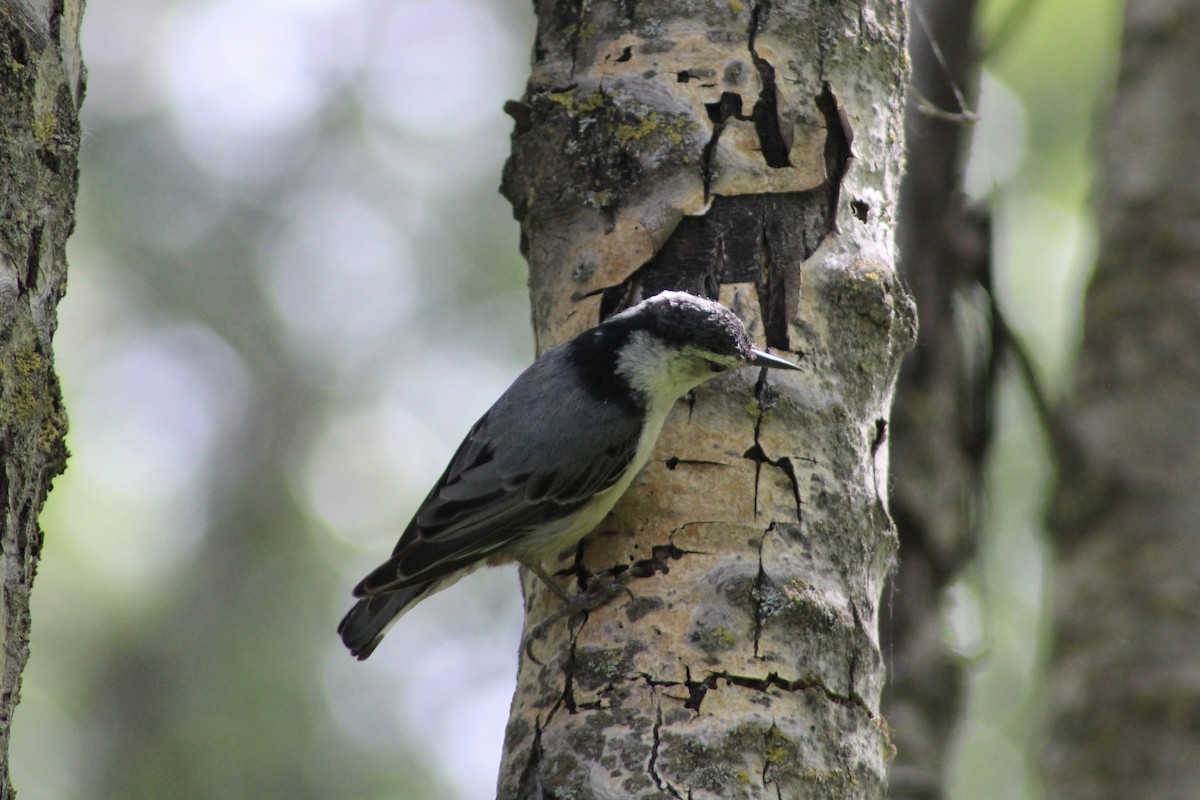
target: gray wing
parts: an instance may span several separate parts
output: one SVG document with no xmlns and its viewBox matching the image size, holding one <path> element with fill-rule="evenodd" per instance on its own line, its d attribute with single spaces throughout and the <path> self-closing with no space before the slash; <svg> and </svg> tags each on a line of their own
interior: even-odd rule
<svg viewBox="0 0 1200 800">
<path fill-rule="evenodd" d="M 642 427 L 642 416 L 622 406 L 598 401 L 581 387 L 563 386 L 563 371 L 572 369 L 561 349 L 548 354 L 525 371 L 486 414 L 474 425 L 402 536 L 390 559 L 365 578 L 355 589 L 355 596 L 371 596 L 438 579 L 490 556 L 522 536 L 570 515 L 597 493 L 613 485 L 633 461 Z"/>
</svg>

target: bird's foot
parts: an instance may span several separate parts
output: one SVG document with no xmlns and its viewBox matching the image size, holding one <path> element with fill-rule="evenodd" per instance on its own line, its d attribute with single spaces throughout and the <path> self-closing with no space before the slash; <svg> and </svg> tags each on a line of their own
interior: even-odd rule
<svg viewBox="0 0 1200 800">
<path fill-rule="evenodd" d="M 527 657 L 536 664 L 543 665 L 542 661 L 535 656 L 532 650 L 533 643 L 545 637 L 549 629 L 564 618 L 572 620 L 609 603 L 620 593 L 624 593 L 632 599 L 636 596 L 615 574 L 606 572 L 594 576 L 587 589 L 579 594 L 569 595 L 553 582 L 549 584 L 562 601 L 562 606 L 530 629 L 525 639 L 524 651 Z"/>
</svg>

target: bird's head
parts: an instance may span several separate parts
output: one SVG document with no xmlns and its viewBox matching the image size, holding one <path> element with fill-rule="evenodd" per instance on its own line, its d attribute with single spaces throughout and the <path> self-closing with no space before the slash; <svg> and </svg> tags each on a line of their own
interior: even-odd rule
<svg viewBox="0 0 1200 800">
<path fill-rule="evenodd" d="M 754 347 L 746 328 L 734 313 L 717 302 L 682 292 L 662 292 L 606 320 L 600 327 L 618 333 L 615 371 L 649 402 L 670 402 L 709 379 L 738 367 L 751 366 L 798 369 L 796 365 Z"/>
</svg>

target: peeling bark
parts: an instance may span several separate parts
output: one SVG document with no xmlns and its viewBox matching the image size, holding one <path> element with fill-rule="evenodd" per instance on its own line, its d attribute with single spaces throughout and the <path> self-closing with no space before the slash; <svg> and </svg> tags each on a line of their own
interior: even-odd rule
<svg viewBox="0 0 1200 800">
<path fill-rule="evenodd" d="M 4 639 L 0 669 L 0 799 L 14 796 L 8 769 L 8 742 L 13 714 L 19 698 L 21 678 L 29 653 L 29 596 L 43 539 L 38 518 L 53 478 L 63 470 L 67 456 L 64 443 L 67 421 L 54 368 L 51 341 L 56 325 L 56 309 L 66 284 L 65 243 L 73 227 L 80 132 L 78 110 L 84 87 L 78 37 L 81 3 L 5 2 L 0 9 L 0 308 L 0 546 L 3 569 L 2 626 Z"/>
<path fill-rule="evenodd" d="M 546 349 L 661 288 L 683 289 L 719 299 L 742 316 L 758 343 L 800 355 L 806 370 L 793 379 L 744 371 L 706 385 L 676 407 L 647 469 L 599 530 L 549 568 L 585 587 L 598 580 L 621 580 L 631 592 L 580 619 L 554 624 L 521 663 L 499 780 L 501 799 L 556 796 L 666 798 L 883 797 L 890 738 L 878 709 L 884 669 L 878 642 L 879 594 L 897 545 L 886 503 L 886 421 L 898 362 L 911 343 L 915 325 L 911 302 L 894 277 L 892 237 L 901 144 L 901 95 L 906 77 L 903 12 L 895 0 L 872 0 L 859 6 L 808 2 L 729 4 L 595 2 L 541 3 L 532 74 L 524 98 L 507 106 L 517 125 L 502 188 L 521 224 L 539 349 Z M 527 633 L 559 608 L 557 599 L 527 575 Z"/>
<path fill-rule="evenodd" d="M 1058 557 L 1055 575 L 1054 643 L 1048 692 L 1050 732 L 1043 756 L 1047 796 L 1062 798 L 1163 800 L 1195 797 L 1200 780 L 1200 584 L 1200 493 L 1200 357 L 1200 152 L 1195 131 L 1200 105 L 1194 82 L 1200 73 L 1200 5 L 1191 0 L 1127 4 L 1120 70 L 1105 137 L 1099 198 L 1100 256 L 1085 301 L 1084 336 L 1074 378 L 1074 395 L 1064 420 L 1068 435 L 1055 442 L 1060 466 L 1050 520 Z"/>
</svg>

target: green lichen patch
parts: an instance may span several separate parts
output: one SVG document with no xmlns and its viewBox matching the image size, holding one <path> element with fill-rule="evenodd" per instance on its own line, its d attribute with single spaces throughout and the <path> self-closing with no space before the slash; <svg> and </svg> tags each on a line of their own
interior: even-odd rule
<svg viewBox="0 0 1200 800">
<path fill-rule="evenodd" d="M 689 640 L 707 653 L 712 654 L 732 649 L 740 642 L 740 637 L 735 631 L 723 625 L 716 625 L 708 627 L 696 625 L 689 632 Z"/>
<path fill-rule="evenodd" d="M 562 107 L 572 115 L 587 114 L 596 110 L 604 104 L 606 97 L 599 91 L 580 93 L 575 86 L 564 91 L 547 93 L 547 97 L 553 102 Z"/>
<path fill-rule="evenodd" d="M 52 113 L 47 112 L 35 116 L 33 130 L 35 136 L 38 141 L 43 143 L 47 142 L 54 136 L 57 131 L 57 117 Z"/>
<path fill-rule="evenodd" d="M 653 111 L 649 111 L 639 118 L 635 118 L 632 122 L 617 125 L 613 132 L 618 142 L 626 147 L 634 143 L 641 142 L 655 136 L 659 136 L 672 146 L 676 147 L 684 143 L 688 137 L 697 131 L 698 127 L 692 119 L 683 115 L 668 115 Z"/>
<path fill-rule="evenodd" d="M 698 169 L 705 140 L 696 121 L 688 113 L 675 113 L 648 106 L 643 98 L 635 99 L 623 94 L 619 85 L 613 88 L 596 83 L 531 94 L 523 106 L 529 119 L 528 132 L 515 134 L 513 155 L 506 168 L 506 175 L 524 174 L 519 193 L 512 193 L 512 182 L 506 178 L 504 191 L 514 204 L 519 219 L 536 206 L 577 208 L 581 205 L 609 213 L 619 208 L 631 191 L 662 170 Z"/>
<path fill-rule="evenodd" d="M 631 659 L 623 649 L 614 648 L 582 647 L 575 651 L 574 677 L 578 686 L 586 692 L 626 677 L 633 668 Z"/>
</svg>

